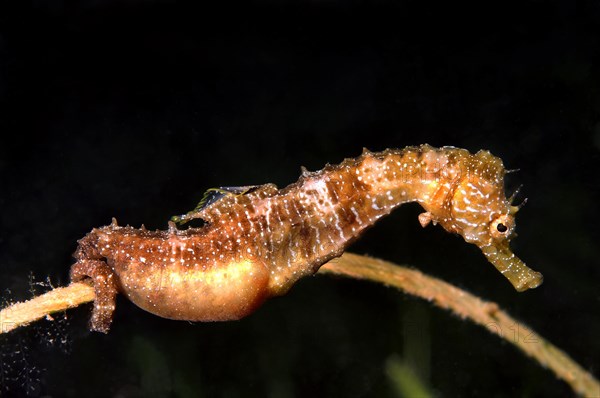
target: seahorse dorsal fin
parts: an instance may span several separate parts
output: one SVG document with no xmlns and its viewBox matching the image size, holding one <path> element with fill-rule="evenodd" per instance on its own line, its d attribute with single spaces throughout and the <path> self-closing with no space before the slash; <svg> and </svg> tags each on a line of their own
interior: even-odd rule
<svg viewBox="0 0 600 398">
<path fill-rule="evenodd" d="M 226 206 L 230 205 L 230 203 L 224 203 L 223 200 L 228 197 L 234 197 L 248 194 L 264 186 L 256 185 L 251 185 L 249 186 L 217 187 L 208 189 L 204 194 L 201 200 L 193 210 L 183 215 L 177 216 L 173 216 L 170 220 L 178 224 L 182 225 L 193 219 L 199 218 L 210 223 L 212 217 L 210 213 L 219 213 Z"/>
</svg>

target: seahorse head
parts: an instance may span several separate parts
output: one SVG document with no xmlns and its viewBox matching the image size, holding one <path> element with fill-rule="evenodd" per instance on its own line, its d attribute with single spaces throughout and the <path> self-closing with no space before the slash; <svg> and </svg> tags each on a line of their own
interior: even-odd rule
<svg viewBox="0 0 600 398">
<path fill-rule="evenodd" d="M 446 229 L 460 234 L 467 242 L 477 245 L 489 261 L 512 283 L 516 290 L 522 291 L 539 286 L 543 280 L 541 273 L 532 270 L 512 252 L 509 246 L 510 241 L 515 235 L 515 215 L 521 206 L 514 206 L 504 193 L 504 176 L 506 172 L 500 159 L 494 156 L 489 151 L 480 151 L 474 155 L 468 155 L 462 164 L 461 176 L 455 182 L 455 188 L 448 203 L 449 217 L 442 224 Z"/>
</svg>

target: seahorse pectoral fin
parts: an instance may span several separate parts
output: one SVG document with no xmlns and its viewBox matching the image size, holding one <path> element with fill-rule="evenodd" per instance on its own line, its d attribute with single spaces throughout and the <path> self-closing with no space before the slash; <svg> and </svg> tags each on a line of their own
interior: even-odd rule
<svg viewBox="0 0 600 398">
<path fill-rule="evenodd" d="M 542 274 L 531 269 L 511 251 L 507 243 L 500 245 L 488 245 L 480 247 L 487 259 L 491 263 L 509 280 L 516 290 L 520 292 L 537 287 L 542 284 L 543 280 Z"/>
<path fill-rule="evenodd" d="M 424 228 L 432 221 L 432 214 L 429 212 L 425 212 L 418 215 L 418 219 L 421 226 Z"/>
</svg>

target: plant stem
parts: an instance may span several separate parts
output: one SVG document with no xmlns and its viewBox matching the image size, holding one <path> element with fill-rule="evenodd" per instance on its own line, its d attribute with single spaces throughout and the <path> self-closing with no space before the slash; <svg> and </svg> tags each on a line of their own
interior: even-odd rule
<svg viewBox="0 0 600 398">
<path fill-rule="evenodd" d="M 397 288 L 405 292 L 422 298 L 444 309 L 450 310 L 463 319 L 469 319 L 516 346 L 543 366 L 551 369 L 557 377 L 568 383 L 575 392 L 584 397 L 600 397 L 600 383 L 565 353 L 533 331 L 501 310 L 496 303 L 485 301 L 444 281 L 426 275 L 418 271 L 377 259 L 349 253 L 345 253 L 342 257 L 333 260 L 323 266 L 319 272 L 333 274 L 351 278 L 368 280 Z"/>
<path fill-rule="evenodd" d="M 393 287 L 431 302 L 437 306 L 451 311 L 463 319 L 469 319 L 516 346 L 543 366 L 551 369 L 557 377 L 568 383 L 575 392 L 585 397 L 600 397 L 600 383 L 565 353 L 521 323 L 511 317 L 494 303 L 485 301 L 469 293 L 443 281 L 426 275 L 416 270 L 373 258 L 349 253 L 346 253 L 322 266 L 319 273 L 324 274 L 333 274 L 356 279 L 368 280 Z M 0 311 L 0 334 L 6 333 L 56 312 L 63 311 L 94 300 L 94 288 L 86 283 L 73 283 L 67 287 L 54 289 L 23 303 L 16 303 Z"/>
<path fill-rule="evenodd" d="M 51 314 L 69 309 L 94 300 L 95 296 L 94 290 L 92 286 L 85 283 L 77 282 L 79 283 L 73 283 L 66 287 L 56 288 L 22 303 L 16 303 L 0 311 L 0 334 L 9 332 L 19 327 L 25 326 L 32 322 L 48 316 Z"/>
</svg>

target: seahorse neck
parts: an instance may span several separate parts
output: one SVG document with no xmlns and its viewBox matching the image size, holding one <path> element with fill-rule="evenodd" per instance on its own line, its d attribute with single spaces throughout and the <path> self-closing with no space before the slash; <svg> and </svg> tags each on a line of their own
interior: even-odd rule
<svg viewBox="0 0 600 398">
<path fill-rule="evenodd" d="M 341 254 L 363 231 L 395 208 L 406 202 L 417 201 L 428 211 L 437 207 L 436 202 L 444 201 L 451 186 L 440 182 L 439 173 L 448 163 L 448 158 L 441 151 L 426 145 L 399 150 L 388 150 L 377 153 L 366 152 L 358 158 L 348 159 L 336 166 L 328 166 L 318 172 L 304 173 L 299 181 L 278 192 L 275 196 L 266 199 L 267 208 L 264 229 L 270 231 L 268 241 L 264 246 L 274 249 L 270 252 L 271 262 L 277 269 L 278 280 L 272 284 L 275 292 L 285 291 L 297 279 L 305 274 L 314 272 L 326 261 Z"/>
<path fill-rule="evenodd" d="M 444 204 L 450 200 L 453 188 L 453 184 L 461 170 L 455 170 L 455 163 L 453 159 L 453 150 L 442 150 L 426 145 L 416 147 L 410 147 L 400 150 L 388 150 L 377 153 L 366 153 L 357 159 L 354 171 L 356 177 L 363 185 L 363 194 L 366 198 L 364 211 L 371 214 L 375 219 L 387 214 L 397 207 L 408 202 L 418 202 L 427 210 L 440 217 L 445 217 L 444 210 Z"/>
</svg>

